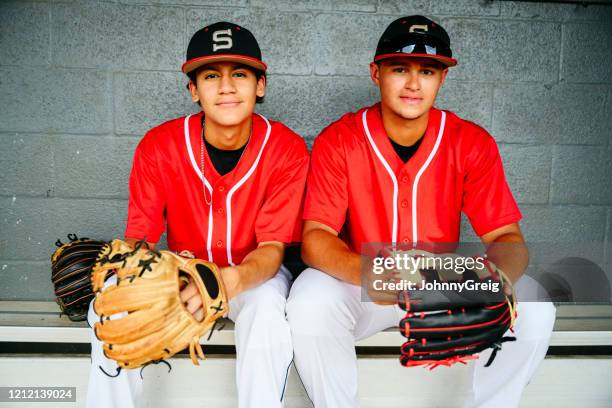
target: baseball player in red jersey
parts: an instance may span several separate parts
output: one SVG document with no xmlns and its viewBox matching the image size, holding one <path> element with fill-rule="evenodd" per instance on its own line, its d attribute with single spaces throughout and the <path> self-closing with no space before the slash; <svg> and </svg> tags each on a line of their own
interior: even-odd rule
<svg viewBox="0 0 612 408">
<path fill-rule="evenodd" d="M 316 407 L 358 407 L 356 341 L 398 324 L 405 313 L 397 306 L 362 301 L 361 276 L 362 248 L 369 243 L 413 244 L 422 243 L 450 243 L 459 241 L 461 212 L 466 214 L 473 228 L 487 248 L 487 255 L 510 277 L 521 300 L 531 278 L 522 275 L 526 267 L 528 255 L 518 223 L 521 215 L 505 179 L 501 159 L 494 139 L 485 129 L 450 112 L 433 108 L 437 94 L 447 75 L 449 67 L 456 65 L 446 30 L 422 15 L 397 19 L 386 29 L 379 42 L 374 59 L 370 66 L 372 80 L 380 88 L 381 102 L 344 116 L 323 130 L 314 142 L 305 203 L 302 256 L 309 267 L 294 282 L 287 304 L 287 313 L 293 336 L 294 362 L 310 398 Z M 546 354 L 555 318 L 555 310 L 551 303 L 520 303 L 514 330 L 518 341 L 506 344 L 491 367 L 485 368 L 486 356 L 473 363 L 473 393 L 466 407 L 517 407 L 523 389 Z M 513 243 L 513 254 L 501 249 L 501 243 Z"/>
<path fill-rule="evenodd" d="M 202 112 L 172 120 L 150 130 L 141 141 L 136 150 L 129 182 L 128 218 L 125 236 L 128 242 L 146 239 L 153 247 L 165 230 L 169 249 L 179 252 L 189 251 L 196 257 L 216 263 L 220 268 L 230 301 L 229 318 L 234 321 L 237 357 L 236 380 L 240 407 L 280 407 L 292 354 L 290 329 L 284 313 L 290 282 L 290 272 L 281 264 L 285 244 L 299 241 L 301 234 L 301 212 L 309 158 L 304 140 L 281 123 L 272 121 L 254 112 L 256 102 L 265 96 L 266 70 L 257 41 L 248 30 L 235 24 L 220 22 L 197 31 L 190 41 L 182 71 L 188 75 L 191 98 L 202 107 Z M 87 400 L 88 407 L 136 407 L 141 399 L 143 383 L 138 369 L 118 371 L 115 362 L 104 357 L 101 344 L 92 333 L 92 364 Z M 201 300 L 194 286 L 190 283 L 180 294 L 197 318 L 202 319 Z M 98 319 L 90 306 L 89 322 L 92 326 Z"/>
</svg>

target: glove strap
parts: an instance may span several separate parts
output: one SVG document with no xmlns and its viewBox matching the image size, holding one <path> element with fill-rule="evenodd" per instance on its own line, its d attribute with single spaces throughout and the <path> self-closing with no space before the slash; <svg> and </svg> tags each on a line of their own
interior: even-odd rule
<svg viewBox="0 0 612 408">
<path fill-rule="evenodd" d="M 510 328 L 513 328 L 514 326 L 517 315 L 516 306 L 516 292 L 514 287 L 511 281 L 501 269 L 497 269 L 497 273 L 498 273 L 500 277 L 500 281 L 502 284 L 502 289 L 506 283 L 512 290 L 512 299 L 507 298 L 508 305 L 510 312 L 511 319 Z"/>
<path fill-rule="evenodd" d="M 498 351 L 502 349 L 502 343 L 509 341 L 516 341 L 516 337 L 502 337 L 497 343 L 493 344 L 492 349 L 493 347 L 493 351 L 486 364 L 485 363 L 485 367 L 489 367 L 493 362 L 496 356 Z"/>
</svg>

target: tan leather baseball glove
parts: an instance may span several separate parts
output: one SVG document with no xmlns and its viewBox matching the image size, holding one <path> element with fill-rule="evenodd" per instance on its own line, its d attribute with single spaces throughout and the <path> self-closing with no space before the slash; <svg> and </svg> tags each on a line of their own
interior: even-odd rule
<svg viewBox="0 0 612 408">
<path fill-rule="evenodd" d="M 169 251 L 149 250 L 144 242 L 138 243 L 134 249 L 122 240 L 112 240 L 101 252 L 92 271 L 92 286 L 95 293 L 94 309 L 101 319 L 94 327 L 95 334 L 104 344 L 104 354 L 117 362 L 121 368 L 134 368 L 161 361 L 188 347 L 192 362 L 199 366 L 198 357 L 203 359 L 204 355 L 199 342 L 200 337 L 212 329 L 216 320 L 228 312 L 227 296 L 217 265 L 202 260 L 186 258 Z M 195 283 L 201 296 L 205 315 L 203 321 L 197 321 L 180 300 L 181 285 L 189 278 Z M 107 271 L 113 271 L 117 276 L 116 284 L 103 287 Z"/>
</svg>

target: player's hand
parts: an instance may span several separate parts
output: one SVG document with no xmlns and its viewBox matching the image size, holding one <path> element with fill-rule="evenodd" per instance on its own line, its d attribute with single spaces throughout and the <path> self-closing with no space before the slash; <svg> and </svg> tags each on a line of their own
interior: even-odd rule
<svg viewBox="0 0 612 408">
<path fill-rule="evenodd" d="M 370 300 L 379 305 L 393 305 L 398 303 L 398 292 L 395 290 L 383 290 L 375 289 L 374 281 L 379 281 L 384 283 L 398 281 L 399 277 L 399 273 L 394 270 L 386 270 L 381 274 L 377 274 L 373 273 L 373 261 L 370 259 L 365 259 L 362 263 L 362 287 L 365 289 Z"/>
<path fill-rule="evenodd" d="M 198 321 L 202 321 L 204 317 L 204 312 L 202 306 L 202 299 L 196 286 L 191 277 L 189 277 L 189 280 L 181 285 L 180 296 L 182 302 L 184 303 L 186 307 Z M 194 259 L 195 257 L 194 253 L 188 250 L 179 251 L 179 255 L 187 258 Z"/>
<path fill-rule="evenodd" d="M 202 321 L 204 318 L 204 312 L 202 306 L 202 299 L 199 293 L 197 286 L 193 281 L 191 277 L 189 277 L 189 282 L 185 286 L 181 288 L 180 292 L 180 296 L 181 300 L 185 305 L 188 310 L 194 317 L 198 321 Z"/>
<path fill-rule="evenodd" d="M 509 282 L 507 281 L 503 283 L 503 290 L 506 297 L 510 297 L 514 295 L 513 285 Z"/>
<path fill-rule="evenodd" d="M 189 282 L 182 287 L 180 291 L 180 297 L 188 311 L 193 315 L 196 320 L 201 321 L 204 319 L 204 311 L 202 307 L 202 300 L 197 287 L 190 276 L 189 278 Z M 236 267 L 227 266 L 229 267 L 221 268 L 220 273 L 225 285 L 228 301 L 241 292 L 240 274 Z"/>
</svg>

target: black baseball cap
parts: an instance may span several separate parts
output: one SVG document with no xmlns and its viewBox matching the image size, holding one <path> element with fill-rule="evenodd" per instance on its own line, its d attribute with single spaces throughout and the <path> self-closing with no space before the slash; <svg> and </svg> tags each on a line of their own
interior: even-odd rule
<svg viewBox="0 0 612 408">
<path fill-rule="evenodd" d="M 386 29 L 380 39 L 377 47 L 374 59 L 375 62 L 394 57 L 415 57 L 432 58 L 449 67 L 457 65 L 457 60 L 452 57 L 452 52 L 450 46 L 450 39 L 445 29 L 435 22 L 423 16 L 418 15 L 414 15 L 400 18 L 392 22 Z"/>
<path fill-rule="evenodd" d="M 225 22 L 218 22 L 200 29 L 192 36 L 187 49 L 186 60 L 181 69 L 186 74 L 204 65 L 215 62 L 224 61 L 238 62 L 264 72 L 266 71 L 267 66 L 262 60 L 260 47 L 252 33 L 248 30 L 236 24 Z"/>
</svg>

